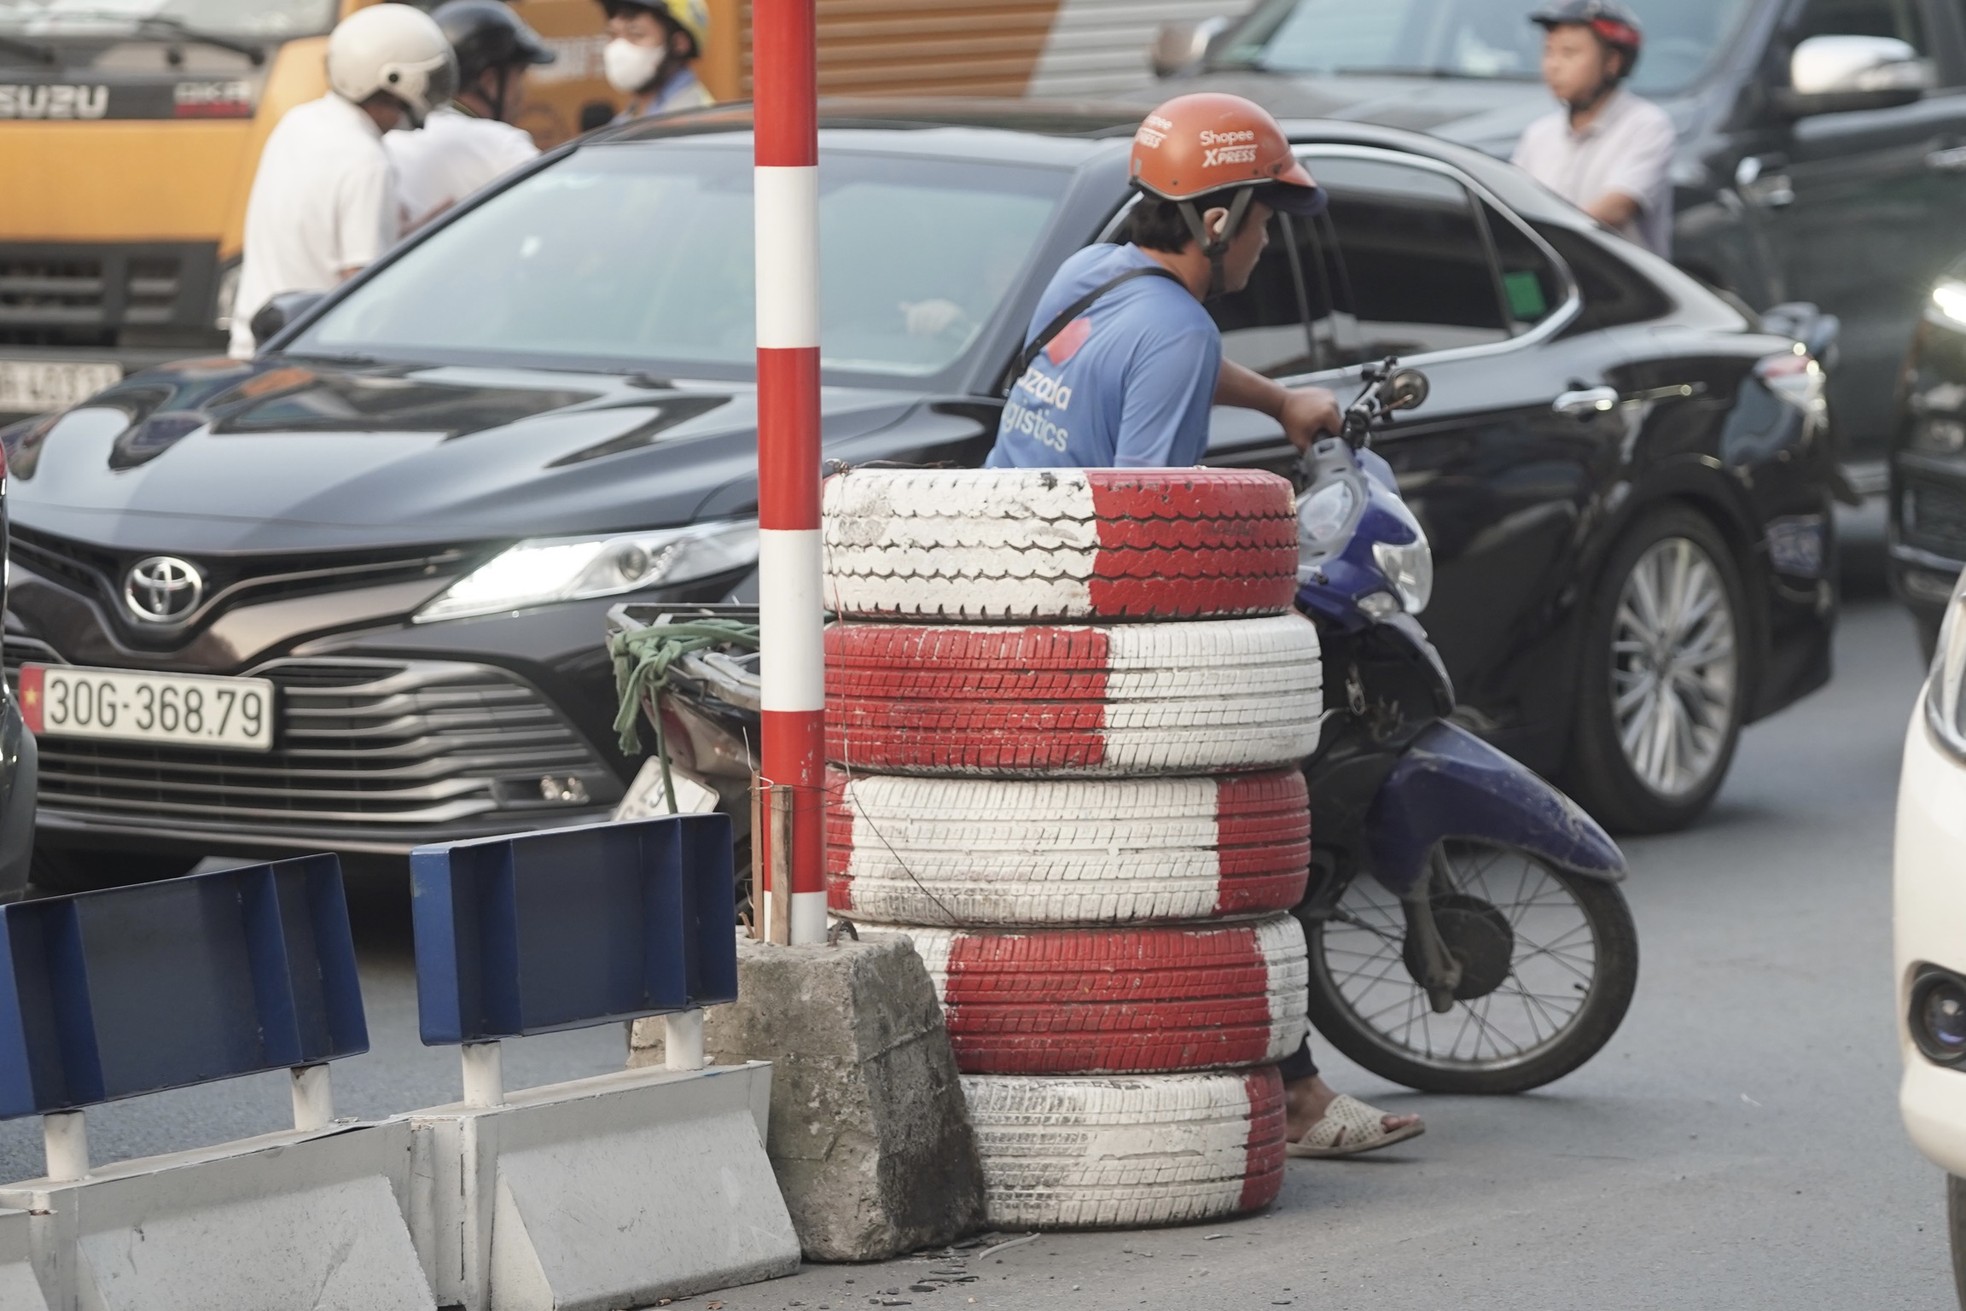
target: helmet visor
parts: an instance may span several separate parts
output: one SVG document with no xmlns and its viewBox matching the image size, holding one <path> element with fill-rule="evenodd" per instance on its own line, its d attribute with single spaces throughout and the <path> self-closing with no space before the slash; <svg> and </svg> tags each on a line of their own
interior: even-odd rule
<svg viewBox="0 0 1966 1311">
<path fill-rule="evenodd" d="M 1328 198 L 1301 163 L 1294 163 L 1273 180 L 1256 188 L 1255 198 L 1274 211 L 1309 217 L 1322 213 L 1327 206 Z"/>
</svg>

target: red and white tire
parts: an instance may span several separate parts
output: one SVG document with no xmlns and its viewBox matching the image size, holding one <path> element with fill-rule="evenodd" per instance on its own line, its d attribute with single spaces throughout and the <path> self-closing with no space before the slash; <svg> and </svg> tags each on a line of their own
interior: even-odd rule
<svg viewBox="0 0 1966 1311">
<path fill-rule="evenodd" d="M 824 496 L 827 601 L 845 617 L 933 617 L 962 620 L 1177 619 L 1285 613 L 1291 606 L 1297 583 L 1298 543 L 1293 492 L 1287 480 L 1261 471 L 1073 469 L 987 470 L 857 470 L 828 479 Z"/>
<path fill-rule="evenodd" d="M 1272 1066 L 1242 1072 L 1105 1078 L 965 1076 L 961 1080 L 979 1145 L 989 1225 L 1003 1230 L 1132 1227 L 1199 1222 L 1262 1209 L 1276 1199 L 1281 1187 L 1286 1157 L 1283 1083 Z"/>
<path fill-rule="evenodd" d="M 975 926 L 1101 925 L 1206 920 L 1286 911 L 1300 901 L 1307 885 L 1311 830 L 1306 785 L 1298 769 L 1208 777 L 1052 782 L 962 778 L 930 779 L 885 775 L 833 776 L 828 794 L 829 908 L 844 917 L 900 923 Z"/>
<path fill-rule="evenodd" d="M 1297 1048 L 1306 1035 L 1309 969 L 1305 937 L 1297 921 L 1286 913 L 1251 922 L 1200 927 L 1151 927 L 990 932 L 872 925 L 911 937 L 941 1000 L 959 1070 L 979 1074 L 1079 1074 L 1172 1072 L 1257 1065 L 1279 1060 Z"/>
<path fill-rule="evenodd" d="M 1292 764 L 1315 752 L 1322 709 L 1322 673 L 1316 628 L 1295 614 L 1253 619 L 1097 627 L 1037 626 L 994 627 L 840 623 L 826 630 L 828 759 L 855 772 L 1021 776 L 1124 776 L 1215 773 Z"/>
</svg>

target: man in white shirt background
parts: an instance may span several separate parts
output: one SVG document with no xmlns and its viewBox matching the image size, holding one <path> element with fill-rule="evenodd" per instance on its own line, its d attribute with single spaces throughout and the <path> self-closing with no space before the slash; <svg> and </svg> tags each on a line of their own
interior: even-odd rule
<svg viewBox="0 0 1966 1311">
<path fill-rule="evenodd" d="M 1678 136 L 1665 110 L 1621 88 L 1637 64 L 1643 36 L 1635 16 L 1611 0 L 1562 0 L 1531 15 L 1530 21 L 1546 29 L 1541 69 L 1545 83 L 1562 104 L 1557 111 L 1529 125 L 1518 144 L 1512 161 L 1552 190 L 1620 234 L 1664 257 L 1670 254 L 1672 211 L 1671 164 Z"/>
<path fill-rule="evenodd" d="M 267 139 L 248 200 L 241 273 L 231 321 L 230 354 L 245 359 L 255 350 L 251 319 L 274 296 L 290 291 L 327 291 L 377 258 L 399 236 L 399 203 L 382 134 L 397 128 L 420 126 L 433 108 L 450 100 L 456 89 L 456 67 L 448 42 L 430 16 L 405 4 L 386 3 L 356 11 L 336 27 L 329 39 L 326 63 L 330 92 L 286 112 Z"/>
<path fill-rule="evenodd" d="M 411 231 L 496 178 L 537 156 L 538 150 L 529 134 L 511 122 L 523 105 L 526 70 L 555 61 L 555 56 L 536 32 L 500 0 L 448 0 L 431 13 L 450 44 L 458 66 L 459 88 L 452 103 L 433 109 L 421 131 L 386 135 L 383 143 L 395 167 L 405 231 Z"/>
</svg>

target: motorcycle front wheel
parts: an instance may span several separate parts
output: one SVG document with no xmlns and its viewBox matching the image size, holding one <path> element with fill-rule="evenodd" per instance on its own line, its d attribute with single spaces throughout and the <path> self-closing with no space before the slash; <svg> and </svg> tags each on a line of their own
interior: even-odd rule
<svg viewBox="0 0 1966 1311">
<path fill-rule="evenodd" d="M 1451 841 L 1435 852 L 1429 894 L 1440 937 L 1463 971 L 1451 1011 L 1438 1015 L 1406 966 L 1406 916 L 1399 899 L 1368 878 L 1351 877 L 1338 894 L 1332 914 L 1306 924 L 1311 971 L 1308 1013 L 1316 1029 L 1340 1052 L 1375 1074 L 1420 1091 L 1462 1094 L 1511 1094 L 1542 1086 L 1575 1070 L 1603 1048 L 1619 1026 L 1635 991 L 1638 957 L 1635 925 L 1617 885 L 1568 873 L 1518 849 Z"/>
</svg>

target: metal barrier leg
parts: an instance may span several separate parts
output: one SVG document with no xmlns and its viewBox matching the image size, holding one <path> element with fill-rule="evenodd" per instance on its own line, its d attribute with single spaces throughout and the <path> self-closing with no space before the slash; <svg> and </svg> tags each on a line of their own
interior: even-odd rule
<svg viewBox="0 0 1966 1311">
<path fill-rule="evenodd" d="M 492 1108 L 504 1105 L 506 1101 L 502 1077 L 502 1046 L 500 1042 L 463 1043 L 460 1048 L 464 1105 L 476 1109 Z"/>
<path fill-rule="evenodd" d="M 322 1063 L 295 1067 L 290 1072 L 294 1124 L 297 1131 L 308 1132 L 328 1127 L 334 1118 L 329 1066 Z"/>
<path fill-rule="evenodd" d="M 665 1038 L 665 1068 L 672 1071 L 691 1071 L 701 1069 L 706 1065 L 704 1050 L 704 1012 L 699 1009 L 664 1016 Z"/>
<path fill-rule="evenodd" d="M 87 1177 L 91 1168 L 84 1113 L 80 1111 L 54 1112 L 43 1117 L 47 1178 L 57 1181 L 74 1181 Z"/>
</svg>

